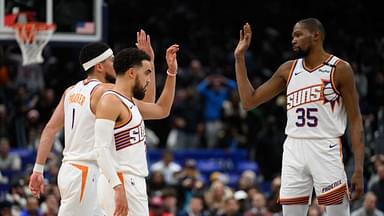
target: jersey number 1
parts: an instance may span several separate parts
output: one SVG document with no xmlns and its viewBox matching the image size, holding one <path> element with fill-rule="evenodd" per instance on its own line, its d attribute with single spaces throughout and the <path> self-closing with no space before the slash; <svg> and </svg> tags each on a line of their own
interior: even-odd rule
<svg viewBox="0 0 384 216">
<path fill-rule="evenodd" d="M 318 110 L 317 108 L 308 108 L 306 109 L 302 108 L 298 108 L 297 110 L 296 108 L 296 113 L 298 113 L 297 119 L 296 126 L 301 127 L 305 126 L 306 125 L 309 127 L 316 127 L 318 123 L 318 118 L 313 114 L 319 111 Z"/>
<path fill-rule="evenodd" d="M 74 125 L 75 115 L 75 108 L 73 108 L 72 117 L 71 129 L 73 129 Z"/>
</svg>

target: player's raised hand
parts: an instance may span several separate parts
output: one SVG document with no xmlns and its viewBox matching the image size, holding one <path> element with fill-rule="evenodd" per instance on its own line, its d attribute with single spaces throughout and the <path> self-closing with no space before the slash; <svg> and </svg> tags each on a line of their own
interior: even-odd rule
<svg viewBox="0 0 384 216">
<path fill-rule="evenodd" d="M 150 36 L 146 34 L 146 32 L 145 31 L 141 29 L 138 33 L 137 31 L 137 40 L 136 44 L 137 48 L 145 52 L 150 56 L 152 62 L 153 60 L 154 62 L 154 51 L 151 45 L 151 43 Z"/>
<path fill-rule="evenodd" d="M 351 181 L 351 201 L 354 201 L 360 198 L 362 195 L 364 191 L 363 180 L 363 173 L 358 171 L 355 171 L 352 176 Z"/>
<path fill-rule="evenodd" d="M 40 194 L 44 192 L 44 178 L 42 173 L 37 172 L 33 172 L 30 177 L 29 184 L 29 188 L 31 191 L 33 196 L 37 197 L 38 199 L 40 196 Z"/>
<path fill-rule="evenodd" d="M 116 186 L 112 189 L 114 189 L 115 197 L 115 210 L 113 216 L 127 216 L 128 214 L 128 203 L 127 199 L 123 185 L 120 185 L 122 184 Z"/>
<path fill-rule="evenodd" d="M 240 32 L 240 38 L 236 48 L 234 52 L 235 57 L 237 57 L 245 54 L 246 51 L 249 47 L 251 42 L 252 34 L 251 28 L 248 22 L 243 27 L 242 31 L 241 29 Z"/>
<path fill-rule="evenodd" d="M 168 67 L 168 72 L 172 74 L 176 74 L 177 72 L 178 65 L 177 60 L 177 53 L 179 50 L 179 45 L 175 44 L 174 44 L 167 49 L 166 54 L 166 60 Z"/>
</svg>

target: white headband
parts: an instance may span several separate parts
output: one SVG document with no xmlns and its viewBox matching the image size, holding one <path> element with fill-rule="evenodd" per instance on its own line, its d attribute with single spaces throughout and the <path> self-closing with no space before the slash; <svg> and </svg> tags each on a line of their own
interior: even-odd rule
<svg viewBox="0 0 384 216">
<path fill-rule="evenodd" d="M 92 59 L 87 62 L 86 62 L 83 64 L 82 65 L 85 71 L 86 71 L 90 68 L 99 63 L 103 61 L 109 57 L 113 55 L 113 52 L 110 48 L 108 49 L 104 52 L 98 56 Z"/>
</svg>

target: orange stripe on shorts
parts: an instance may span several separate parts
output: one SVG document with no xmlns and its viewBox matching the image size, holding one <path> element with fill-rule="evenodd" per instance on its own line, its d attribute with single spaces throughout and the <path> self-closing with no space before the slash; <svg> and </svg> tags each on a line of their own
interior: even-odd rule
<svg viewBox="0 0 384 216">
<path fill-rule="evenodd" d="M 81 185 L 80 202 L 82 201 L 82 200 L 85 188 L 87 175 L 88 173 L 88 167 L 86 166 L 81 165 L 77 164 L 71 163 L 71 165 L 79 169 L 80 171 L 81 169 L 82 175 Z"/>
</svg>

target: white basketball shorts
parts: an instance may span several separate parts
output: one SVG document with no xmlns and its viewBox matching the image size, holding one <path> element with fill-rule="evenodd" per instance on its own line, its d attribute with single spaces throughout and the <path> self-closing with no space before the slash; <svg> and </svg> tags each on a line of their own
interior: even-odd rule
<svg viewBox="0 0 384 216">
<path fill-rule="evenodd" d="M 87 215 L 103 215 L 101 209 L 98 204 L 97 195 L 97 181 L 99 176 L 99 172 L 97 167 L 95 163 L 79 162 L 71 162 L 67 161 L 62 164 L 59 171 L 58 178 L 58 185 L 61 197 L 61 201 L 58 216 Z"/>
<path fill-rule="evenodd" d="M 147 216 L 149 215 L 149 211 L 147 194 L 146 183 L 145 178 L 125 173 L 118 173 L 119 177 L 123 184 L 128 202 L 128 215 L 134 215 Z M 100 205 L 106 216 L 112 216 L 115 210 L 114 191 L 105 176 L 101 174 L 98 181 L 98 197 Z"/>
<path fill-rule="evenodd" d="M 348 188 L 347 179 L 342 160 L 342 146 L 339 138 L 327 139 L 308 139 L 287 137 L 284 146 L 282 166 L 281 186 L 280 193 L 280 202 L 282 205 L 309 204 L 314 186 L 319 205 L 336 205 L 342 203 L 344 196 L 348 194 Z"/>
</svg>

